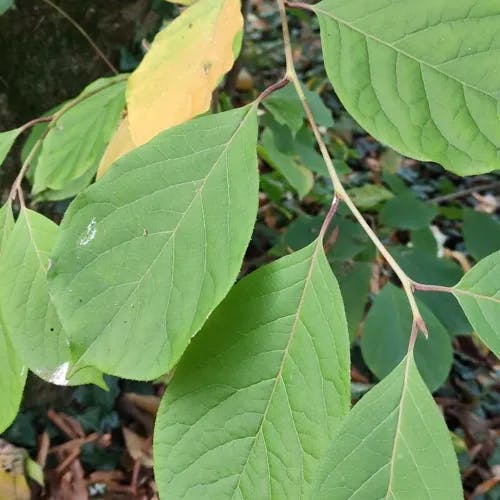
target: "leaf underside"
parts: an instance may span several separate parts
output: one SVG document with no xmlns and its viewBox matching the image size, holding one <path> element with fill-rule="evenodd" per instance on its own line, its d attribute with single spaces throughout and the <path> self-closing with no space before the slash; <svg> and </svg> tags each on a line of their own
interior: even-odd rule
<svg viewBox="0 0 500 500">
<path fill-rule="evenodd" d="M 0 432 L 3 432 L 13 421 L 18 411 L 20 404 L 28 371 L 15 351 L 3 325 L 3 318 L 0 310 Z M 3 256 L 3 250 L 7 239 L 10 235 L 14 226 L 14 222 L 10 202 L 0 207 L 0 256 Z"/>
<path fill-rule="evenodd" d="M 444 0 L 424 0 L 416 3 L 411 0 L 388 1 L 384 0 L 324 0 L 312 7 L 319 17 L 325 65 L 328 75 L 343 104 L 356 120 L 370 133 L 403 154 L 419 159 L 439 162 L 446 168 L 460 175 L 480 174 L 500 168 L 500 73 L 498 69 L 500 42 L 498 27 L 500 23 L 500 3 L 495 1 L 459 0 L 455 2 Z"/>
<path fill-rule="evenodd" d="M 94 382 L 102 386 L 101 375 L 85 369 L 71 382 L 65 378 L 70 360 L 70 352 L 67 339 L 49 294 L 46 275 L 49 262 L 49 254 L 58 235 L 58 226 L 39 213 L 23 208 L 4 247 L 0 264 L 0 274 L 2 278 L 0 285 L 0 306 L 5 328 L 16 351 L 25 365 L 40 377 L 50 382 L 61 385 L 73 385 Z"/>
<path fill-rule="evenodd" d="M 454 288 L 454 293 L 477 334 L 496 355 L 500 358 L 500 250 L 485 258 L 468 271 Z"/>
<path fill-rule="evenodd" d="M 138 379 L 152 379 L 168 371 L 179 358 L 193 335 L 197 332 L 213 309 L 227 293 L 237 276 L 255 221 L 258 198 L 258 177 L 256 155 L 257 124 L 255 105 L 201 118 L 163 132 L 148 143 L 120 159 L 101 180 L 80 194 L 70 206 L 61 225 L 61 236 L 54 252 L 49 280 L 56 307 L 70 340 L 76 368 L 91 365 L 111 374 Z"/>
<path fill-rule="evenodd" d="M 348 333 L 340 291 L 323 253 L 321 242 L 316 241 L 306 248 L 263 267 L 241 280 L 212 315 L 185 353 L 160 407 L 154 437 L 156 477 L 161 495 L 170 498 L 264 499 L 279 498 L 296 499 L 309 498 L 311 484 L 319 461 L 350 405 Z"/>
<path fill-rule="evenodd" d="M 392 373 L 377 385 L 355 405 L 342 425 L 332 446 L 322 464 L 316 491 L 313 498 L 320 500 L 365 500 L 369 499 L 404 500 L 422 498 L 433 500 L 458 500 L 463 498 L 457 462 L 445 422 L 420 376 L 410 353 Z"/>
</svg>

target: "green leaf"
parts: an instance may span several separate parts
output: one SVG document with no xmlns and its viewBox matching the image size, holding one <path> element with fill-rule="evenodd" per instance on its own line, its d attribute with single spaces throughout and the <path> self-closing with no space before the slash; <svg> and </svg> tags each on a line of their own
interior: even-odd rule
<svg viewBox="0 0 500 500">
<path fill-rule="evenodd" d="M 80 177 L 89 171 L 95 173 L 105 148 L 116 128 L 125 104 L 125 87 L 126 83 L 123 75 L 110 78 L 102 78 L 87 86 L 81 94 L 60 111 L 61 115 L 53 125 L 45 138 L 38 159 L 34 177 L 33 193 L 38 194 L 46 189 L 59 190 L 64 189 L 70 182 Z"/>
<path fill-rule="evenodd" d="M 246 107 L 215 115 L 202 117 L 161 133 L 148 143 L 119 159 L 104 177 L 81 193 L 71 204 L 61 225 L 61 235 L 53 254 L 53 264 L 49 272 L 50 287 L 60 317 L 70 339 L 72 354 L 77 361 L 73 371 L 89 364 L 111 374 L 136 379 L 153 379 L 168 371 L 177 361 L 192 337 L 200 328 L 210 313 L 226 294 L 236 278 L 254 225 L 258 200 L 258 174 L 255 150 L 257 134 L 256 105 Z"/>
<path fill-rule="evenodd" d="M 278 150 L 274 142 L 273 135 L 270 129 L 266 129 L 262 135 L 261 142 L 262 146 L 258 148 L 260 156 L 271 166 L 281 173 L 290 184 L 297 192 L 300 198 L 304 197 L 312 188 L 314 183 L 314 177 L 311 171 L 302 164 L 293 156 L 285 154 Z"/>
<path fill-rule="evenodd" d="M 369 244 L 369 239 L 368 237 L 360 225 L 349 218 L 336 216 L 332 222 L 335 231 L 339 231 L 337 237 L 328 254 L 328 258 L 332 260 L 348 260 L 358 256 L 362 252 L 366 249 Z"/>
<path fill-rule="evenodd" d="M 283 88 L 273 93 L 263 101 L 263 105 L 273 116 L 276 121 L 282 125 L 288 126 L 294 135 L 300 130 L 306 117 L 302 104 L 293 85 L 289 84 Z M 303 90 L 315 120 L 319 126 L 331 127 L 333 123 L 332 115 L 321 99 L 317 92 L 312 91 L 302 85 Z"/>
<path fill-rule="evenodd" d="M 458 282 L 463 274 L 461 268 L 453 261 L 439 258 L 418 248 L 393 247 L 390 251 L 407 274 L 416 281 L 422 283 L 452 286 Z M 432 292 L 420 292 L 418 297 L 434 314 L 447 330 L 450 336 L 470 334 L 472 329 L 467 319 L 456 300 L 451 294 Z"/>
<path fill-rule="evenodd" d="M 354 407 L 344 422 L 322 464 L 315 494 L 311 498 L 318 500 L 347 500 L 384 499 L 401 500 L 423 498 L 431 500 L 460 500 L 463 496 L 457 462 L 446 424 L 422 379 L 416 366 L 411 352 L 400 365 L 387 377 L 366 394 Z"/>
<path fill-rule="evenodd" d="M 381 203 L 393 198 L 394 195 L 384 187 L 373 184 L 366 184 L 362 186 L 349 189 L 348 193 L 352 200 L 360 210 L 367 210 L 372 209 Z"/>
<path fill-rule="evenodd" d="M 366 234 L 360 225 L 347 218 L 337 215 L 332 222 L 333 228 L 331 232 L 335 231 L 337 235 L 327 255 L 328 259 L 334 261 L 345 261 L 353 258 L 359 255 L 362 251 L 366 249 L 369 240 Z M 319 234 L 324 219 L 323 215 L 311 216 L 307 214 L 299 214 L 299 216 L 289 224 L 282 238 L 284 246 L 292 250 L 297 250 L 312 242 Z"/>
<path fill-rule="evenodd" d="M 46 131 L 49 125 L 49 122 L 41 122 L 32 127 L 21 149 L 21 161 L 24 162 L 27 158 L 37 141 L 42 138 L 42 136 Z M 27 177 L 32 185 L 34 179 L 34 175 L 41 150 L 39 148 L 34 154 L 30 161 L 30 165 L 27 173 Z M 46 117 L 53 116 L 55 113 L 68 104 L 67 101 L 57 105 L 46 112 L 41 116 Z"/>
<path fill-rule="evenodd" d="M 463 218 L 464 222 L 463 229 L 465 245 L 468 252 L 474 259 L 478 261 L 486 257 L 490 254 L 500 249 L 500 224 L 490 215 L 472 210 L 465 209 Z"/>
<path fill-rule="evenodd" d="M 263 105 L 272 115 L 279 124 L 288 126 L 294 135 L 296 134 L 303 124 L 305 116 L 303 107 L 292 84 L 287 86 L 273 93 L 263 100 Z"/>
<path fill-rule="evenodd" d="M 0 311 L 0 433 L 4 431 L 13 421 L 18 411 L 21 401 L 28 370 L 23 364 L 13 347 L 11 342 L 7 335 L 3 325 L 3 318 Z M 3 250 L 7 239 L 11 233 L 14 225 L 14 221 L 10 203 L 7 203 L 0 208 L 0 263 L 3 259 Z"/>
<path fill-rule="evenodd" d="M 363 317 L 370 287 L 370 281 L 372 274 L 372 263 L 368 262 L 344 261 L 337 261 L 333 263 L 334 273 L 338 280 L 342 296 L 344 302 L 350 338 L 351 342 L 354 341 L 360 323 Z"/>
<path fill-rule="evenodd" d="M 412 231 L 411 234 L 411 241 L 413 245 L 420 250 L 424 251 L 435 257 L 438 255 L 438 243 L 435 236 L 430 227 L 426 227 L 421 229 Z"/>
<path fill-rule="evenodd" d="M 361 348 L 364 360 L 371 371 L 380 379 L 388 375 L 401 361 L 406 356 L 412 323 L 412 316 L 406 295 L 401 289 L 389 283 L 383 289 L 376 297 L 365 320 L 361 341 Z M 419 336 L 415 345 L 415 360 L 420 372 L 430 391 L 434 391 L 443 384 L 449 373 L 452 363 L 452 348 L 450 338 L 446 330 L 436 317 L 425 305 L 418 301 L 419 308 L 429 332 L 429 338 L 425 339 L 423 335 Z"/>
<path fill-rule="evenodd" d="M 103 386 L 102 376 L 89 370 L 83 371 L 73 380 L 68 381 L 66 376 L 70 360 L 70 352 L 67 338 L 58 318 L 55 308 L 49 295 L 46 274 L 49 263 L 49 256 L 58 233 L 58 226 L 42 215 L 27 209 L 22 209 L 14 227 L 4 247 L 0 264 L 0 307 L 5 329 L 9 336 L 16 351 L 24 364 L 40 377 L 50 382 L 61 385 L 72 385 L 92 382 Z"/>
<path fill-rule="evenodd" d="M 427 227 L 438 212 L 436 208 L 432 205 L 425 203 L 412 194 L 407 194 L 394 197 L 386 202 L 380 212 L 380 222 L 385 225 L 392 228 L 415 230 Z"/>
<path fill-rule="evenodd" d="M 213 314 L 185 353 L 159 409 L 154 436 L 155 473 L 161 497 L 193 499 L 263 499 L 280 498 L 297 499 L 310 498 L 310 488 L 319 461 L 350 406 L 348 333 L 339 288 L 323 253 L 321 240 L 317 240 L 306 248 L 263 267 L 240 281 Z"/>
<path fill-rule="evenodd" d="M 449 0 L 424 0 L 416 4 L 411 0 L 392 2 L 384 0 L 362 1 L 324 0 L 311 7 L 319 17 L 325 66 L 337 94 L 349 113 L 372 135 L 405 155 L 418 159 L 436 161 L 459 175 L 479 174 L 500 168 L 500 150 L 499 103 L 500 73 L 496 71 L 500 46 L 498 31 L 500 4 L 496 2 L 478 2 L 474 0 L 463 0 L 450 4 Z"/>
<path fill-rule="evenodd" d="M 5 12 L 11 8 L 14 4 L 14 0 L 0 0 L 0 15 L 4 14 Z"/>
<path fill-rule="evenodd" d="M 0 132 L 0 168 L 2 164 L 9 151 L 19 134 L 23 131 L 22 127 L 4 132 Z"/>
<path fill-rule="evenodd" d="M 459 302 L 477 334 L 496 355 L 500 358 L 500 250 L 479 261 L 471 270 L 466 273 L 460 281 L 452 290 Z"/>
</svg>

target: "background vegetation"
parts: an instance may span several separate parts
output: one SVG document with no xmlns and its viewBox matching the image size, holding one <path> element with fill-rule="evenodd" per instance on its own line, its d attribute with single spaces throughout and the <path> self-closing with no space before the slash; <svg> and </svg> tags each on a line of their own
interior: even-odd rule
<svg viewBox="0 0 500 500">
<path fill-rule="evenodd" d="M 291 16 L 297 68 L 309 90 L 322 98 L 313 100 L 316 119 L 324 129 L 331 154 L 338 160 L 346 187 L 377 233 L 397 256 L 407 274 L 419 281 L 453 285 L 474 262 L 500 248 L 500 226 L 497 220 L 499 178 L 497 173 L 467 178 L 456 177 L 435 164 L 405 159 L 365 134 L 344 111 L 324 75 L 316 18 L 298 10 Z M 156 492 L 152 473 L 151 436 L 158 399 L 168 385 L 168 377 L 153 383 L 139 383 L 107 377 L 108 393 L 94 386 L 55 388 L 30 375 L 21 411 L 13 425 L 3 435 L 0 456 L 4 469 L 0 476 L 0 498 L 26 498 L 28 489 L 22 478 L 27 473 L 33 498 L 155 498 Z M 452 299 L 426 293 L 424 309 L 440 334 L 434 335 L 435 345 L 426 351 L 426 369 L 423 375 L 445 415 L 460 463 L 464 488 L 471 499 L 500 499 L 500 482 L 498 435 L 500 407 L 498 362 L 472 334 L 468 323 Z M 311 241 L 318 233 L 323 214 L 330 199 L 331 186 L 300 110 L 293 106 L 293 96 L 285 91 L 266 102 L 259 148 L 261 179 L 259 220 L 243 266 L 242 275 Z M 40 0 L 19 0 L 0 20 L 0 131 L 15 128 L 79 93 L 87 84 L 111 72 L 79 32 L 54 8 Z M 411 318 L 393 276 L 359 227 L 342 210 L 329 235 L 327 255 L 342 286 L 352 341 L 352 396 L 354 402 L 403 357 L 407 341 L 400 332 L 409 330 Z M 178 7 L 160 0 L 110 0 L 106 2 L 62 0 L 58 4 L 81 24 L 121 73 L 134 70 L 156 32 L 180 11 Z M 242 54 L 214 98 L 214 111 L 248 103 L 265 87 L 280 78 L 284 62 L 278 13 L 272 1 L 255 0 L 245 3 L 247 30 Z M 1 196 L 4 201 L 19 167 L 22 141 L 18 142 L 0 173 Z M 28 191 L 25 196 L 36 209 L 59 223 L 69 200 L 54 202 L 31 199 Z M 6 443 L 25 449 L 43 470 L 44 488 L 35 464 L 27 471 L 14 460 L 23 454 Z M 392 318 L 381 313 L 384 302 L 390 302 L 397 312 Z M 435 314 L 437 302 L 449 299 L 444 315 Z M 392 347 L 381 352 L 375 348 L 379 342 Z"/>
</svg>

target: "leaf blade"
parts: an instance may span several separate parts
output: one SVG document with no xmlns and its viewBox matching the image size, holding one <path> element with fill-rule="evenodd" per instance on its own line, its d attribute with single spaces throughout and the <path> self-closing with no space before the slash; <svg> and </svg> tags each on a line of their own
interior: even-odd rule
<svg viewBox="0 0 500 500">
<path fill-rule="evenodd" d="M 193 334 L 197 332 L 211 311 L 225 295 L 236 277 L 254 225 L 258 198 L 258 178 L 255 148 L 257 134 L 256 105 L 250 105 L 227 112 L 199 118 L 164 132 L 152 141 L 122 158 L 100 181 L 83 192 L 72 204 L 63 221 L 61 238 L 55 250 L 49 280 L 54 299 L 80 367 L 88 363 L 110 373 L 141 379 L 152 379 L 166 372 L 179 358 Z M 87 332 L 81 331 L 82 320 L 87 326 Z M 131 344 L 123 344 L 124 335 Z M 129 348 L 135 342 L 136 349 Z"/>
<path fill-rule="evenodd" d="M 407 498 L 416 492 L 425 492 L 427 499 L 438 500 L 443 498 L 458 499 L 463 497 L 457 463 L 447 428 L 442 417 L 418 372 L 411 352 L 399 366 L 356 404 L 344 422 L 323 464 L 317 484 L 317 499 L 326 499 Z"/>
<path fill-rule="evenodd" d="M 131 136 L 135 144 L 142 145 L 163 130 L 182 123 L 209 110 L 212 92 L 221 78 L 232 66 L 234 59 L 233 45 L 243 27 L 243 21 L 238 0 L 200 0 L 188 8 L 165 29 L 156 36 L 149 51 L 130 78 L 127 89 L 127 100 Z"/>
<path fill-rule="evenodd" d="M 324 255 L 321 242 L 316 240 L 306 248 L 261 268 L 239 282 L 211 317 L 184 356 L 168 392 L 161 404 L 155 432 L 156 475 L 160 490 L 174 497 L 197 498 L 206 495 L 210 498 L 274 498 L 285 494 L 290 498 L 307 498 L 317 462 L 349 407 L 349 360 L 347 327 L 339 289 Z M 216 432 L 222 422 L 227 422 L 227 432 Z M 210 436 L 208 443 L 200 443 L 201 436 Z"/>
<path fill-rule="evenodd" d="M 451 289 L 472 325 L 476 333 L 495 354 L 500 358 L 500 250 L 478 262 L 472 269 L 467 272 L 455 287 Z"/>
<path fill-rule="evenodd" d="M 3 432 L 12 422 L 16 415 L 20 405 L 28 371 L 15 351 L 3 325 L 3 318 L 0 312 L 0 425 L 0 432 Z M 10 202 L 0 207 L 0 257 L 3 261 L 3 251 L 6 241 L 10 235 L 14 226 L 14 222 Z"/>
<path fill-rule="evenodd" d="M 99 79 L 87 86 L 77 98 L 62 109 L 61 114 L 52 128 L 48 131 L 39 154 L 34 175 L 33 192 L 37 194 L 49 189 L 56 191 L 63 190 L 72 182 L 89 173 L 95 174 L 105 148 L 118 124 L 125 102 L 125 78 L 123 74 L 115 77 Z M 78 102 L 84 95 L 89 95 L 84 99 Z"/>
<path fill-rule="evenodd" d="M 408 0 L 391 4 L 378 0 L 362 10 L 360 2 L 346 2 L 342 0 L 324 0 L 312 8 L 319 17 L 327 72 L 342 102 L 358 122 L 372 134 L 403 154 L 419 159 L 439 162 L 446 168 L 460 175 L 478 174 L 500 168 L 500 134 L 498 127 L 499 77 L 492 70 L 479 74 L 478 63 L 484 68 L 494 64 L 500 49 L 500 43 L 495 35 L 500 11 L 497 4 L 478 4 L 472 0 L 464 0 L 450 8 L 445 0 L 423 2 L 416 6 Z M 406 22 L 392 23 L 392 19 L 402 19 Z"/>
<path fill-rule="evenodd" d="M 49 255 L 58 234 L 58 226 L 37 212 L 22 208 L 19 216 L 4 247 L 0 269 L 2 280 L 0 284 L 0 306 L 5 328 L 18 355 L 25 365 L 41 378 L 58 385 L 72 385 L 92 382 L 102 386 L 102 376 L 91 371 L 83 372 L 72 381 L 66 379 L 70 356 L 67 338 L 60 322 L 48 291 L 46 274 L 49 263 Z"/>
</svg>

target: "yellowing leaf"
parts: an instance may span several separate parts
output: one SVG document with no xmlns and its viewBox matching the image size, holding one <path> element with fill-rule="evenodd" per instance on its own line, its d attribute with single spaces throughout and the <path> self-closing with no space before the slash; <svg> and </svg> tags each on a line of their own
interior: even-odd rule
<svg viewBox="0 0 500 500">
<path fill-rule="evenodd" d="M 142 145 L 163 130 L 186 121 L 208 110 L 210 105 L 212 92 L 222 77 L 232 66 L 234 59 L 234 43 L 239 37 L 243 24 L 239 0 L 200 0 L 188 8 L 165 29 L 157 35 L 144 59 L 128 80 L 127 99 L 129 114 L 129 126 L 132 139 L 138 145 Z"/>
<path fill-rule="evenodd" d="M 0 440 L 0 499 L 25 500 L 29 500 L 31 496 L 27 481 L 24 474 L 24 466 L 27 453 L 24 449 L 16 447 L 4 440 Z"/>
<path fill-rule="evenodd" d="M 124 117 L 120 122 L 114 135 L 111 139 L 100 162 L 97 173 L 97 180 L 105 174 L 105 173 L 114 162 L 136 147 L 135 143 L 134 143 L 130 134 L 128 117 Z"/>
</svg>

